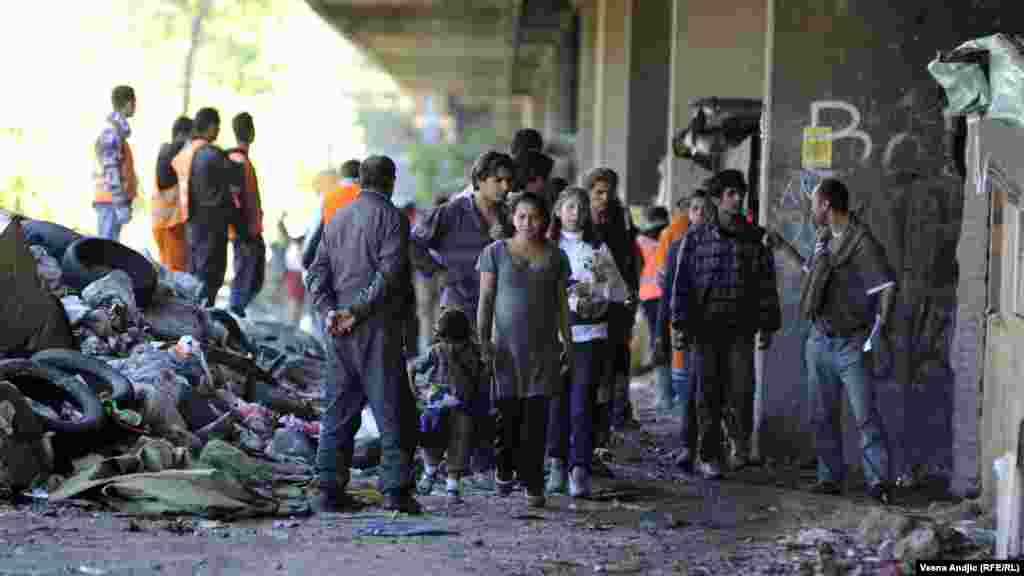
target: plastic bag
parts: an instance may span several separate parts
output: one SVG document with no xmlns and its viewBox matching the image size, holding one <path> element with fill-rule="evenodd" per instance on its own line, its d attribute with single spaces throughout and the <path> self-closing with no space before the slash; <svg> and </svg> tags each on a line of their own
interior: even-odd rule
<svg viewBox="0 0 1024 576">
<path fill-rule="evenodd" d="M 929 71 L 946 92 L 949 105 L 946 110 L 946 115 L 961 115 L 984 112 L 989 118 L 1007 120 L 1024 125 L 1024 42 L 1018 37 L 1000 33 L 966 42 L 951 53 L 935 59 L 929 65 Z M 988 60 L 988 78 L 985 78 L 984 61 L 985 52 Z"/>
<path fill-rule="evenodd" d="M 115 270 L 105 276 L 88 285 L 82 292 L 82 299 L 89 306 L 95 308 L 106 308 L 112 310 L 123 308 L 128 321 L 134 324 L 138 319 L 138 309 L 135 298 L 133 281 L 127 273 L 121 270 Z"/>
</svg>

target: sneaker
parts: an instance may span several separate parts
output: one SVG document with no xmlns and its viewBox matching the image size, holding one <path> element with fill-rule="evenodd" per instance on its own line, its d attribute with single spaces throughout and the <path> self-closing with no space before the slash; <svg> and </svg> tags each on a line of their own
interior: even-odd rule
<svg viewBox="0 0 1024 576">
<path fill-rule="evenodd" d="M 399 493 L 401 494 L 389 493 L 384 495 L 383 504 L 384 509 L 399 512 L 411 515 L 418 515 L 422 513 L 422 508 L 418 502 L 414 499 L 412 495 L 406 492 Z"/>
<path fill-rule="evenodd" d="M 543 492 L 539 493 L 531 493 L 527 490 L 527 503 L 529 507 L 534 508 L 543 508 L 546 503 L 546 498 Z"/>
<path fill-rule="evenodd" d="M 339 496 L 331 496 L 322 492 L 309 501 L 311 511 L 316 514 L 329 513 L 343 513 L 356 511 L 362 508 L 363 505 L 347 494 L 343 493 Z"/>
<path fill-rule="evenodd" d="M 499 496 L 506 497 L 512 494 L 515 489 L 516 484 L 516 480 L 507 480 L 509 481 L 502 480 L 498 477 L 496 471 L 494 479 L 495 489 Z"/>
<path fill-rule="evenodd" d="M 564 494 L 566 491 L 566 484 L 568 480 L 565 461 L 561 459 L 551 458 L 548 478 L 546 486 L 546 492 L 550 494 Z"/>
<path fill-rule="evenodd" d="M 432 493 L 434 486 L 439 480 L 439 471 L 436 469 L 431 472 L 424 471 L 424 472 L 420 480 L 417 484 L 416 490 L 419 495 L 428 495 Z"/>
<path fill-rule="evenodd" d="M 692 454 L 688 447 L 682 447 L 675 458 L 675 465 L 687 473 L 692 473 L 694 469 L 694 466 Z"/>
<path fill-rule="evenodd" d="M 457 480 L 451 479 L 447 479 L 444 484 L 444 494 L 449 502 L 449 504 L 458 504 L 462 503 L 462 483 Z"/>
<path fill-rule="evenodd" d="M 869 487 L 868 494 L 878 503 L 884 506 L 887 506 L 891 504 L 891 491 L 884 483 L 878 483 Z"/>
<path fill-rule="evenodd" d="M 718 464 L 711 462 L 701 462 L 699 466 L 699 473 L 707 480 L 716 480 L 722 478 L 722 473 Z"/>
<path fill-rule="evenodd" d="M 829 495 L 837 495 L 841 494 L 841 487 L 838 483 L 831 481 L 818 481 L 810 486 L 809 491 L 816 494 Z"/>
<path fill-rule="evenodd" d="M 569 495 L 573 498 L 587 498 L 591 495 L 590 477 L 588 471 L 578 466 L 573 468 L 569 478 Z"/>
</svg>

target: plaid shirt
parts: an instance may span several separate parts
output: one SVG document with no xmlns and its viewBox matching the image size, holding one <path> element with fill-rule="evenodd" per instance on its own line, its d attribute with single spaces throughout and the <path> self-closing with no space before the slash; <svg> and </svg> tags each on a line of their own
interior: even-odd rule
<svg viewBox="0 0 1024 576">
<path fill-rule="evenodd" d="M 672 326 L 694 336 L 706 330 L 715 330 L 775 332 L 781 325 L 781 314 L 776 282 L 773 254 L 760 241 L 760 230 L 745 223 L 739 223 L 736 233 L 725 232 L 716 222 L 691 228 L 682 241 L 672 290 L 671 313 Z"/>
<path fill-rule="evenodd" d="M 108 116 L 106 125 L 96 142 L 95 153 L 108 190 L 111 194 L 115 204 L 125 204 L 130 203 L 131 199 L 125 197 L 121 179 L 121 163 L 123 159 L 122 145 L 130 136 L 131 130 L 126 118 L 120 113 L 115 111 Z"/>
</svg>

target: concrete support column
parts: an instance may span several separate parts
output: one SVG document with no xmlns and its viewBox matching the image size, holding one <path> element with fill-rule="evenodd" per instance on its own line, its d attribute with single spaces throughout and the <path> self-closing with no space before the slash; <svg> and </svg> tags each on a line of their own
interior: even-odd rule
<svg viewBox="0 0 1024 576">
<path fill-rule="evenodd" d="M 659 163 L 668 150 L 665 127 L 668 123 L 671 41 L 672 0 L 634 0 L 630 26 L 635 32 L 631 36 L 629 63 L 628 134 L 628 156 L 629 188 L 624 190 L 629 204 L 648 204 L 656 201 L 659 187 Z"/>
<path fill-rule="evenodd" d="M 594 150 L 596 86 L 596 70 L 597 2 L 585 2 L 579 8 L 579 34 L 578 55 L 579 53 L 577 100 L 577 125 L 575 146 L 577 173 L 580 177 L 594 167 Z"/>
<path fill-rule="evenodd" d="M 634 0 L 596 0 L 595 76 L 594 81 L 595 90 L 593 144 L 591 166 L 604 166 L 614 169 L 619 175 L 619 195 L 625 200 L 625 191 L 629 188 L 628 155 L 630 142 L 629 123 L 630 77 L 630 61 L 633 8 Z"/>
</svg>

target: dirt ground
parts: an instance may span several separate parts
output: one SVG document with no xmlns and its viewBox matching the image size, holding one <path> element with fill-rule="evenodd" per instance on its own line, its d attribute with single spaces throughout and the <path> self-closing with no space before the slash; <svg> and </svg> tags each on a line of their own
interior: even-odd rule
<svg viewBox="0 0 1024 576">
<path fill-rule="evenodd" d="M 419 518 L 393 517 L 372 508 L 361 514 L 224 523 L 194 519 L 134 519 L 102 511 L 40 504 L 0 505 L 0 575 L 257 574 L 538 574 L 800 574 L 814 554 L 813 546 L 791 540 L 801 529 L 820 528 L 829 533 L 839 556 L 858 562 L 860 574 L 876 574 L 882 567 L 871 550 L 857 548 L 849 536 L 874 504 L 857 492 L 841 497 L 816 496 L 800 490 L 814 479 L 796 468 L 755 468 L 742 471 L 724 481 L 708 483 L 682 475 L 671 464 L 670 451 L 674 449 L 678 418 L 655 415 L 649 408 L 652 394 L 644 377 L 633 381 L 643 429 L 627 433 L 609 465 L 616 478 L 595 480 L 595 499 L 584 502 L 554 496 L 544 510 L 528 510 L 523 496 L 467 495 L 465 504 L 449 508 L 442 496 L 421 497 L 427 513 Z M 365 535 L 374 525 L 426 527 L 448 533 L 405 537 Z"/>
</svg>

